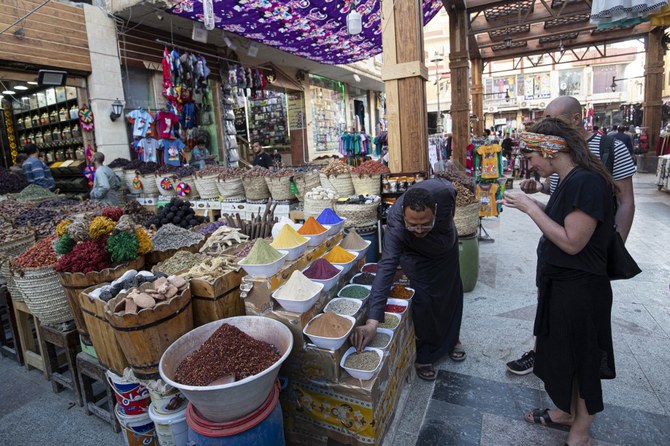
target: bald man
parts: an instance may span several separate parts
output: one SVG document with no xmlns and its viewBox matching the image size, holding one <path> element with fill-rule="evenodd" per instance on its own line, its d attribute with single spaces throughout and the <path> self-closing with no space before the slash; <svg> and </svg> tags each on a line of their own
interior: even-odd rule
<svg viewBox="0 0 670 446">
<path fill-rule="evenodd" d="M 617 209 L 615 217 L 618 231 L 625 242 L 627 238 L 634 218 L 635 207 L 632 178 L 636 170 L 634 163 L 625 144 L 616 139 L 614 146 L 614 161 L 612 175 L 619 190 L 617 194 Z M 544 117 L 558 117 L 572 123 L 583 131 L 584 137 L 587 141 L 590 149 L 599 159 L 600 156 L 600 139 L 604 136 L 597 133 L 593 134 L 589 131 L 583 128 L 582 117 L 582 106 L 576 98 L 569 96 L 560 96 L 549 103 L 544 112 Z M 554 175 L 549 178 L 542 183 L 532 179 L 521 181 L 520 188 L 527 193 L 541 192 L 551 194 L 558 184 L 558 178 Z"/>
</svg>

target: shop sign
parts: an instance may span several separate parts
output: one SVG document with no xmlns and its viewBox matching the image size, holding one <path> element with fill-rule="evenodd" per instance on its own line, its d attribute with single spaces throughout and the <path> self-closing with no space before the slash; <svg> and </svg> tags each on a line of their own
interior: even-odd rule
<svg viewBox="0 0 670 446">
<path fill-rule="evenodd" d="M 507 123 L 507 119 L 505 118 L 497 118 L 495 119 L 494 120 L 494 125 L 506 125 Z"/>
</svg>

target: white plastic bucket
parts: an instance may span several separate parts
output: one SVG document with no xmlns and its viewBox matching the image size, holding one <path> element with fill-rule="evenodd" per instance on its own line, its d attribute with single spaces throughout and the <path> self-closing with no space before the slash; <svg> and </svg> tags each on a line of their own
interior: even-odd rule
<svg viewBox="0 0 670 446">
<path fill-rule="evenodd" d="M 148 413 L 130 416 L 122 413 L 118 404 L 115 406 L 115 414 L 122 428 L 122 434 L 125 446 L 157 446 L 156 428 Z"/>
<path fill-rule="evenodd" d="M 155 429 L 160 446 L 185 446 L 188 439 L 188 426 L 186 420 L 186 406 L 183 407 L 181 411 L 168 414 L 159 414 L 152 403 L 149 408 L 149 416 L 155 425 Z"/>
<path fill-rule="evenodd" d="M 178 389 L 171 387 L 165 392 L 159 392 L 150 388 L 149 392 L 151 403 L 155 412 L 160 415 L 168 415 L 180 412 L 186 408 L 188 401 Z"/>
</svg>

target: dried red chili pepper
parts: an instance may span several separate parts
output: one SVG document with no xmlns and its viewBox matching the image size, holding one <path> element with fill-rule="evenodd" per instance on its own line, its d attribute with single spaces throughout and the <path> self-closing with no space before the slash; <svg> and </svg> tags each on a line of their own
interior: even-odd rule
<svg viewBox="0 0 670 446">
<path fill-rule="evenodd" d="M 407 307 L 401 305 L 397 305 L 387 304 L 385 308 L 386 313 L 387 312 L 396 313 L 403 313 L 406 309 Z"/>
</svg>

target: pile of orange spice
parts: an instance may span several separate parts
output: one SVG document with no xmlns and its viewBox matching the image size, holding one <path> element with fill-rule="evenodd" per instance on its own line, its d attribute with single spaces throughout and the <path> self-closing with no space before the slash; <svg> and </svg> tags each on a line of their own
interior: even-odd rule
<svg viewBox="0 0 670 446">
<path fill-rule="evenodd" d="M 326 254 L 323 258 L 329 262 L 333 264 L 342 264 L 347 263 L 355 259 L 357 256 L 345 250 L 339 246 L 335 246 L 331 251 Z"/>
<path fill-rule="evenodd" d="M 324 226 L 317 222 L 313 216 L 310 216 L 300 228 L 297 232 L 302 235 L 319 235 L 328 230 Z"/>
</svg>

